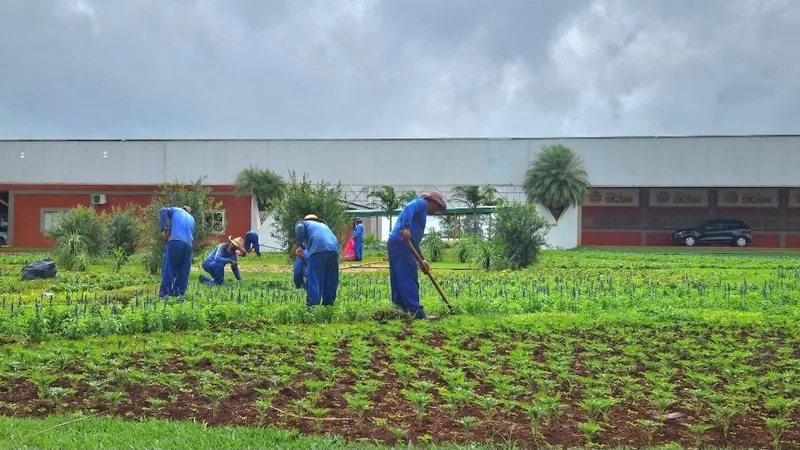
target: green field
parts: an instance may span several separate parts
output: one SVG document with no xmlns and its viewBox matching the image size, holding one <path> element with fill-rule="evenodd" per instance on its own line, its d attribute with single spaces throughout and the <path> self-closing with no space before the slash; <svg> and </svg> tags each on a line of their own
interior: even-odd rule
<svg viewBox="0 0 800 450">
<path fill-rule="evenodd" d="M 293 288 L 290 262 L 285 255 L 271 254 L 242 261 L 243 280 L 212 289 L 198 284 L 196 271 L 184 302 L 157 298 L 158 278 L 147 274 L 136 258 L 118 273 L 109 265 L 92 266 L 87 272 L 61 272 L 56 279 L 23 282 L 18 279 L 22 266 L 43 254 L 1 254 L 0 262 L 0 448 L 86 448 L 86 439 L 104 448 L 376 448 L 388 445 L 463 447 L 528 448 L 540 445 L 582 446 L 592 441 L 612 447 L 660 445 L 800 448 L 800 260 L 793 253 L 751 251 L 720 254 L 679 249 L 673 253 L 585 250 L 544 253 L 536 267 L 520 272 L 481 272 L 451 261 L 433 264 L 434 272 L 457 312 L 450 317 L 428 280 L 420 278 L 425 308 L 443 318 L 434 322 L 410 321 L 391 306 L 385 261 L 377 254 L 360 264 L 344 263 L 336 307 L 305 311 L 304 292 Z"/>
</svg>

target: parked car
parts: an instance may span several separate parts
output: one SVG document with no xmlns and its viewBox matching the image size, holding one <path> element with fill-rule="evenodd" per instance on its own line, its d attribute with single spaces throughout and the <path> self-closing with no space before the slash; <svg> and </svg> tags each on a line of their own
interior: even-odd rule
<svg viewBox="0 0 800 450">
<path fill-rule="evenodd" d="M 693 246 L 697 244 L 716 244 L 721 243 L 744 247 L 748 245 L 752 242 L 752 230 L 744 221 L 738 220 L 726 220 L 710 220 L 703 223 L 698 227 L 675 231 L 672 235 L 672 241 L 687 246 Z"/>
</svg>

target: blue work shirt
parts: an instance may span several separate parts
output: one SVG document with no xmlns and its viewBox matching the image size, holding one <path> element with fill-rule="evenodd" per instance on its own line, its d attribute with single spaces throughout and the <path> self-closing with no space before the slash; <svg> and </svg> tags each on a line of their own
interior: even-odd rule
<svg viewBox="0 0 800 450">
<path fill-rule="evenodd" d="M 195 225 L 195 220 L 192 215 L 182 208 L 174 207 L 165 207 L 160 210 L 159 215 L 160 228 L 163 230 L 170 229 L 169 240 L 177 240 L 193 246 L 193 236 Z M 169 225 L 166 223 L 169 218 Z"/>
<path fill-rule="evenodd" d="M 339 252 L 338 240 L 327 225 L 314 221 L 299 221 L 295 227 L 296 245 L 302 245 L 312 255 L 322 252 Z"/>
<path fill-rule="evenodd" d="M 361 222 L 355 226 L 353 233 L 353 238 L 355 242 L 362 242 L 364 239 L 364 226 Z"/>
<path fill-rule="evenodd" d="M 427 201 L 418 197 L 406 204 L 399 215 L 397 219 L 394 227 L 390 234 L 390 238 L 402 239 L 400 231 L 404 229 L 409 229 L 411 236 L 411 241 L 419 254 L 422 255 L 420 247 L 420 243 L 422 239 L 426 225 L 427 213 Z"/>
<path fill-rule="evenodd" d="M 208 266 L 223 267 L 228 264 L 232 264 L 231 269 L 237 280 L 241 280 L 240 272 L 238 266 L 238 258 L 234 249 L 233 253 L 229 252 L 229 244 L 220 244 L 212 250 L 204 261 L 203 266 Z"/>
</svg>

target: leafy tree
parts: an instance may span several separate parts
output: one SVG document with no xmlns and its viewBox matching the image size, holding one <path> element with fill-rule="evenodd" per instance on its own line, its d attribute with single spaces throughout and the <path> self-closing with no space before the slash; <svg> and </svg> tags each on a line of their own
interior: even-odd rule
<svg viewBox="0 0 800 450">
<path fill-rule="evenodd" d="M 276 202 L 280 200 L 285 183 L 282 177 L 267 169 L 261 169 L 251 166 L 242 170 L 237 176 L 235 182 L 235 192 L 237 196 L 248 195 L 254 196 L 257 202 L 259 211 L 268 211 Z"/>
<path fill-rule="evenodd" d="M 188 206 L 192 209 L 191 213 L 195 220 L 194 241 L 194 258 L 203 257 L 202 252 L 208 245 L 212 234 L 212 224 L 211 219 L 213 210 L 221 208 L 222 204 L 211 197 L 211 188 L 204 186 L 205 177 L 200 177 L 188 187 L 182 183 L 176 182 L 163 184 L 156 190 L 150 203 L 142 210 L 144 218 L 143 236 L 142 237 L 147 248 L 144 261 L 151 274 L 157 274 L 161 269 L 164 253 L 165 243 L 161 233 L 159 219 L 159 211 L 164 207 L 172 206 L 177 207 Z"/>
<path fill-rule="evenodd" d="M 500 249 L 505 267 L 511 269 L 518 269 L 526 267 L 532 264 L 536 261 L 540 251 L 546 243 L 546 239 L 550 226 L 537 212 L 535 203 L 505 202 L 496 209 L 491 240 Z"/>
<path fill-rule="evenodd" d="M 102 256 L 107 249 L 107 236 L 104 224 L 104 216 L 97 213 L 93 207 L 79 205 L 74 208 L 57 214 L 54 220 L 54 226 L 43 234 L 57 245 L 61 242 L 70 241 L 73 245 L 68 245 L 64 248 L 82 248 L 91 257 Z"/>
<path fill-rule="evenodd" d="M 445 214 L 440 216 L 439 215 L 441 233 L 442 237 L 449 238 L 455 238 L 455 215 L 449 214 Z"/>
<path fill-rule="evenodd" d="M 418 198 L 418 193 L 414 190 L 408 190 L 410 191 L 405 191 L 398 196 L 399 203 L 399 207 L 401 207 L 415 199 Z"/>
<path fill-rule="evenodd" d="M 130 256 L 135 252 L 139 242 L 140 242 L 143 225 L 137 213 L 138 209 L 135 205 L 130 205 L 125 209 L 113 207 L 111 213 L 105 221 L 106 231 L 108 239 L 108 247 L 113 252 L 119 249 L 125 256 Z"/>
<path fill-rule="evenodd" d="M 559 219 L 567 209 L 581 205 L 591 187 L 582 159 L 571 149 L 559 144 L 545 146 L 525 174 L 524 188 L 528 201 L 541 204 L 551 212 L 555 220 Z"/>
<path fill-rule="evenodd" d="M 393 186 L 385 185 L 379 189 L 368 194 L 368 198 L 375 198 L 380 205 L 380 209 L 386 212 L 386 216 L 389 220 L 389 228 L 391 231 L 394 211 L 400 208 L 400 201 Z"/>
<path fill-rule="evenodd" d="M 442 261 L 445 249 L 445 245 L 440 234 L 434 229 L 430 229 L 422 239 L 421 246 L 424 249 L 427 260 L 432 262 Z"/>
<path fill-rule="evenodd" d="M 499 200 L 496 189 L 489 185 L 482 186 L 476 185 L 460 185 L 453 188 L 450 198 L 463 204 L 469 209 L 473 210 L 471 215 L 462 220 L 463 224 L 462 228 L 466 234 L 473 235 L 481 235 L 483 222 L 482 218 L 478 215 L 477 210 L 480 206 L 495 206 Z"/>
<path fill-rule="evenodd" d="M 298 180 L 293 170 L 282 192 L 282 201 L 273 208 L 272 212 L 275 225 L 272 235 L 279 241 L 284 243 L 285 249 L 289 250 L 294 246 L 295 240 L 294 230 L 298 221 L 308 214 L 314 214 L 325 220 L 333 232 L 341 239 L 350 222 L 346 215 L 346 201 L 344 191 L 340 182 L 333 186 L 324 181 L 312 183 L 308 180 L 307 174 L 304 174 L 302 179 Z"/>
</svg>

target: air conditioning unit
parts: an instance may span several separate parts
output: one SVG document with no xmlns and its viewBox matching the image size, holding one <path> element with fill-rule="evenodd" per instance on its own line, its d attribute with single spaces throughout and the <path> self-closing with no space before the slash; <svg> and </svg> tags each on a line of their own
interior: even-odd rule
<svg viewBox="0 0 800 450">
<path fill-rule="evenodd" d="M 106 196 L 106 194 L 96 193 L 98 194 L 91 194 L 91 204 L 94 205 L 105 205 L 107 201 Z"/>
</svg>

